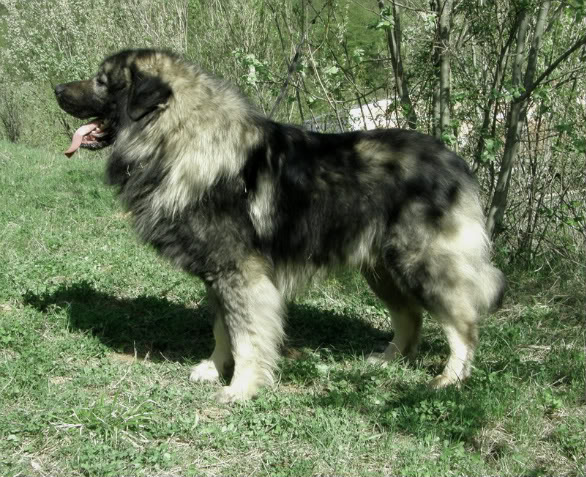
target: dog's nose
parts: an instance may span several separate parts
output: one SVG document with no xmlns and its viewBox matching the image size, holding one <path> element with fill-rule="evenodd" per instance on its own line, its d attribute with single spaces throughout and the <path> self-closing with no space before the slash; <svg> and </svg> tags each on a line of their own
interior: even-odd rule
<svg viewBox="0 0 586 477">
<path fill-rule="evenodd" d="M 65 90 L 65 86 L 62 84 L 57 84 L 59 85 L 55 86 L 55 92 L 56 96 L 60 96 L 63 92 Z"/>
</svg>

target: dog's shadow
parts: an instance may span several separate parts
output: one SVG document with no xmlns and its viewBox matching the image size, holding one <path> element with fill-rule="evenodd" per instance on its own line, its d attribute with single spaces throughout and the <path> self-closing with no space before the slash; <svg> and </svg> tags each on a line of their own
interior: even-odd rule
<svg viewBox="0 0 586 477">
<path fill-rule="evenodd" d="M 163 360 L 195 362 L 208 357 L 213 349 L 213 339 L 212 326 L 205 297 L 197 304 L 189 306 L 173 302 L 166 298 L 154 296 L 141 296 L 133 298 L 120 298 L 98 290 L 90 283 L 83 281 L 62 286 L 53 291 L 40 293 L 27 292 L 24 297 L 24 303 L 48 314 L 62 308 L 66 311 L 70 329 L 90 333 L 116 352 L 135 355 L 142 359 L 147 356 L 154 361 Z M 390 335 L 373 327 L 359 317 L 336 313 L 306 304 L 289 304 L 287 316 L 287 347 L 316 349 L 327 347 L 342 358 L 346 356 L 368 354 L 375 344 L 390 340 Z"/>
<path fill-rule="evenodd" d="M 149 359 L 154 362 L 171 361 L 189 364 L 208 357 L 213 349 L 212 325 L 205 298 L 191 306 L 176 303 L 164 297 L 144 296 L 133 298 L 120 298 L 98 290 L 90 283 L 82 281 L 71 285 L 64 285 L 50 292 L 24 294 L 24 303 L 49 316 L 66 311 L 70 329 L 93 335 L 115 352 Z M 389 332 L 378 330 L 358 316 L 338 313 L 305 303 L 288 305 L 286 352 L 306 348 L 313 350 L 328 348 L 328 355 L 339 361 L 367 355 L 378 344 L 388 341 L 392 337 Z M 415 387 L 395 390 L 395 397 L 383 407 L 369 402 L 363 383 L 375 382 L 369 378 L 377 378 L 379 371 L 373 367 L 370 371 L 344 369 L 333 372 L 329 379 L 336 383 L 349 383 L 349 387 L 314 396 L 314 405 L 351 407 L 367 415 L 385 416 L 399 408 L 405 410 L 399 422 L 401 428 L 410 432 L 414 415 L 418 416 L 420 401 L 434 400 L 435 392 L 422 385 Z M 295 353 L 283 366 L 294 382 L 298 373 L 305 380 L 308 372 L 303 364 L 305 352 Z M 484 418 L 484 413 L 476 411 L 476 406 L 466 406 L 471 424 L 464 430 L 472 435 Z M 460 402 L 462 398 L 454 394 L 451 399 Z"/>
</svg>

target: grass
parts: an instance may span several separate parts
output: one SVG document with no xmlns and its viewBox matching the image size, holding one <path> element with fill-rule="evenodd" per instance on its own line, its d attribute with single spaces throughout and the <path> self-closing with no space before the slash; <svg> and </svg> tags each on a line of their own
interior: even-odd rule
<svg viewBox="0 0 586 477">
<path fill-rule="evenodd" d="M 111 190 L 102 184 L 102 161 L 83 153 L 70 161 L 58 154 L 0 143 L 0 421 L 0 476 L 37 475 L 103 476 L 114 475 L 410 475 L 414 476 L 459 475 L 585 475 L 585 436 L 584 280 L 583 271 L 567 270 L 549 274 L 509 271 L 510 290 L 502 310 L 484 322 L 473 376 L 462 388 L 433 391 L 425 383 L 440 370 L 448 349 L 439 327 L 427 319 L 420 356 L 414 365 L 394 364 L 383 370 L 366 365 L 363 356 L 392 337 L 387 314 L 356 275 L 343 275 L 315 285 L 289 309 L 287 346 L 280 364 L 279 385 L 244 405 L 222 406 L 213 399 L 215 386 L 188 383 L 189 366 L 209 355 L 213 339 L 201 283 L 173 268 L 136 240 Z"/>
</svg>

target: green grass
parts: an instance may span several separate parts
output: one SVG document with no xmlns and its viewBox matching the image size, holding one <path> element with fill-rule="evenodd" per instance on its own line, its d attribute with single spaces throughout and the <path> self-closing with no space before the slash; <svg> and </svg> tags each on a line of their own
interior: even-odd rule
<svg viewBox="0 0 586 477">
<path fill-rule="evenodd" d="M 212 342 L 202 284 L 159 259 L 151 249 L 138 243 L 111 190 L 102 184 L 102 161 L 84 153 L 69 161 L 60 154 L 0 143 L 0 476 L 35 475 L 103 476 L 110 475 L 410 475 L 414 476 L 461 475 L 585 475 L 584 275 L 574 269 L 547 273 L 509 272 L 510 289 L 502 310 L 484 322 L 473 376 L 462 388 L 433 391 L 425 383 L 440 370 L 448 349 L 439 327 L 427 319 L 419 358 L 414 365 L 394 364 L 383 370 L 366 365 L 363 356 L 390 339 L 389 317 L 358 277 L 348 274 L 315 285 L 289 309 L 287 343 L 275 390 L 264 390 L 256 400 L 242 405 L 219 405 L 214 399 L 215 386 L 188 383 L 189 366 L 210 354 Z"/>
</svg>

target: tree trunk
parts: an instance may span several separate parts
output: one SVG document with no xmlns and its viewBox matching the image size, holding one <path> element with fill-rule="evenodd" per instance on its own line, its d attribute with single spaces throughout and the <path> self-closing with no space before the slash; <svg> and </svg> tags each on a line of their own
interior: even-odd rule
<svg viewBox="0 0 586 477">
<path fill-rule="evenodd" d="M 483 109 L 483 120 L 474 156 L 475 164 L 475 170 L 483 162 L 482 159 L 486 139 L 489 135 L 489 128 L 491 120 L 491 114 L 493 119 L 493 130 L 496 119 L 496 112 L 492 112 L 497 103 L 495 94 L 488 94 L 489 98 L 487 106 Z M 508 39 L 501 48 L 498 60 L 492 82 L 490 91 L 500 93 L 503 86 L 503 82 L 509 51 L 519 27 L 519 18 L 517 18 L 511 29 Z"/>
<path fill-rule="evenodd" d="M 446 0 L 441 8 L 439 24 L 440 28 L 439 34 L 440 44 L 440 119 L 439 127 L 441 137 L 451 128 L 450 120 L 451 94 L 451 86 L 450 77 L 451 73 L 450 62 L 450 57 L 451 53 L 450 44 L 451 16 L 452 12 L 453 0 Z"/>
<path fill-rule="evenodd" d="M 513 88 L 517 89 L 518 99 L 513 99 L 507 119 L 507 131 L 502 163 L 498 176 L 497 183 L 488 213 L 487 224 L 487 231 L 493 239 L 501 231 L 504 215 L 506 208 L 513 166 L 519 149 L 520 137 L 526 113 L 528 96 L 521 96 L 521 68 L 523 63 L 526 38 L 529 22 L 529 13 L 525 7 L 521 12 L 518 34 L 516 54 L 513 66 L 512 82 Z M 523 86 L 524 91 L 528 91 L 533 88 L 533 81 L 536 71 L 537 55 L 541 46 L 541 40 L 545 29 L 546 19 L 550 4 L 550 0 L 544 0 L 540 7 L 531 46 L 528 57 L 528 64 L 524 75 Z"/>
<path fill-rule="evenodd" d="M 405 114 L 409 128 L 413 129 L 417 129 L 417 116 L 410 97 L 408 80 L 404 73 L 401 48 L 402 40 L 402 34 L 400 16 L 400 12 L 394 0 L 392 1 L 393 24 L 393 28 L 386 29 L 387 41 L 388 48 L 390 53 L 397 92 L 400 99 L 403 114 Z M 384 0 L 379 0 L 378 5 L 381 12 L 384 8 Z"/>
<path fill-rule="evenodd" d="M 432 104 L 432 135 L 437 138 L 441 140 L 440 119 L 441 101 L 440 86 L 439 77 L 433 87 Z"/>
<path fill-rule="evenodd" d="M 437 12 L 437 26 L 433 50 L 433 61 L 436 74 L 436 81 L 433 92 L 432 121 L 433 119 L 432 133 L 436 138 L 441 139 L 443 135 L 450 127 L 450 108 L 451 104 L 450 95 L 450 41 L 451 19 L 453 0 L 432 0 L 432 8 Z"/>
</svg>

